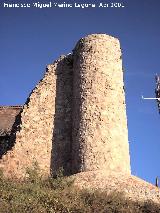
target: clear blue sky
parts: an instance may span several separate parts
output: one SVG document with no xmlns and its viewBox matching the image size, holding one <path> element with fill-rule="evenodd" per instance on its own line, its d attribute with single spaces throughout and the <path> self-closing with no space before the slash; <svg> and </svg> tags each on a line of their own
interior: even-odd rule
<svg viewBox="0 0 160 213">
<path fill-rule="evenodd" d="M 56 59 L 62 54 L 70 53 L 78 39 L 92 33 L 105 33 L 119 38 L 123 52 L 123 64 L 125 71 L 126 100 L 131 160 L 132 174 L 136 175 L 154 184 L 156 175 L 160 177 L 160 140 L 159 136 L 160 128 L 160 118 L 155 101 L 141 101 L 141 95 L 154 97 L 155 82 L 154 79 L 155 73 L 160 73 L 160 0 L 118 0 L 124 3 L 125 8 L 92 8 L 88 9 L 72 8 L 45 8 L 41 9 L 35 8 L 3 8 L 3 2 L 13 2 L 0 0 L 0 105 L 12 105 L 23 104 L 27 97 L 38 81 L 42 78 L 46 64 L 52 63 Z M 15 3 L 32 3 L 37 1 L 14 0 Z M 77 1 L 77 3 L 98 3 L 99 1 L 89 0 L 84 1 Z M 66 2 L 71 3 L 76 2 L 71 0 Z M 107 4 L 111 1 L 101 1 Z M 48 2 L 44 0 L 40 3 Z"/>
</svg>

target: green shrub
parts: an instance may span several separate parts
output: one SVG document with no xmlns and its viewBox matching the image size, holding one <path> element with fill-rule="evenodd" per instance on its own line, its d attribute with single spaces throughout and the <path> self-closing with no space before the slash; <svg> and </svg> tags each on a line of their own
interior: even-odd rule
<svg viewBox="0 0 160 213">
<path fill-rule="evenodd" d="M 39 166 L 37 162 L 34 162 L 32 166 L 33 167 L 28 167 L 26 170 L 26 180 L 33 183 L 39 183 L 42 179 L 41 175 L 40 174 L 40 170 Z"/>
</svg>

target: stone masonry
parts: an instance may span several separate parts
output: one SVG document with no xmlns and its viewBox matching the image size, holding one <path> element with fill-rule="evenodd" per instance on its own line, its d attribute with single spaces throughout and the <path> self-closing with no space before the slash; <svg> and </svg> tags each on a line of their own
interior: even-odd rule
<svg viewBox="0 0 160 213">
<path fill-rule="evenodd" d="M 91 35 L 79 41 L 73 52 L 74 57 L 73 72 L 73 127 L 72 131 L 73 137 L 72 145 L 73 161 L 74 163 L 72 164 L 74 173 L 85 171 L 103 170 L 104 172 L 113 171 L 122 172 L 130 174 L 130 165 L 126 112 L 123 78 L 121 54 L 120 45 L 118 39 L 105 35 Z"/>
<path fill-rule="evenodd" d="M 14 123 L 10 141 L 14 140 L 14 146 L 4 154 L 0 160 L 0 167 L 4 170 L 4 174 L 9 177 L 23 178 L 26 174 L 26 168 L 30 167 L 37 161 L 43 175 L 50 175 L 50 173 L 56 174 L 59 169 L 63 168 L 65 176 L 80 172 L 93 171 L 100 171 L 104 173 L 111 172 L 130 174 L 130 162 L 126 113 L 121 54 L 120 45 L 118 39 L 112 37 L 104 34 L 93 34 L 81 39 L 77 44 L 72 53 L 61 57 L 53 63 L 47 66 L 45 74 L 43 78 L 31 93 L 19 115 L 20 119 Z"/>
</svg>

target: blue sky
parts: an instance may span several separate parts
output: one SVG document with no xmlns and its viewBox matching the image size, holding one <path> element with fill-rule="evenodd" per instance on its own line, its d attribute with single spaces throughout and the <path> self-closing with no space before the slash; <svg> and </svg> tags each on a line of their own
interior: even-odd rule
<svg viewBox="0 0 160 213">
<path fill-rule="evenodd" d="M 88 8 L 83 9 L 77 8 L 45 8 L 41 9 L 37 8 L 3 8 L 3 2 L 12 3 L 12 1 L 1 1 L 0 4 L 0 105 L 16 105 L 23 104 L 31 91 L 37 83 L 42 77 L 47 64 L 51 63 L 61 55 L 71 52 L 78 40 L 88 34 L 95 33 L 105 33 L 119 38 L 123 54 L 124 80 L 125 78 L 127 112 L 129 137 L 131 160 L 132 174 L 136 175 L 150 182 L 155 183 L 156 176 L 160 176 L 160 141 L 158 133 L 160 132 L 160 116 L 158 113 L 156 102 L 152 101 L 141 100 L 141 95 L 150 97 L 154 97 L 155 82 L 154 77 L 156 72 L 160 74 L 160 0 L 120 0 L 116 2 L 121 2 L 126 6 L 123 8 Z M 32 3 L 37 1 L 14 0 L 14 3 Z M 99 1 L 89 0 L 84 1 L 77 1 L 77 3 L 98 3 Z M 76 1 L 71 0 L 64 2 L 71 3 L 75 3 Z M 39 1 L 39 3 L 46 3 L 50 1 Z M 111 1 L 100 1 L 106 3 L 110 3 Z"/>
</svg>

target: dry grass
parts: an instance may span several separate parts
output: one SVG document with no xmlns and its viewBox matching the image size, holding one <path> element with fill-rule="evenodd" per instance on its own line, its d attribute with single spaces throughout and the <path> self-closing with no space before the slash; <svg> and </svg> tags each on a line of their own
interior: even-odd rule
<svg viewBox="0 0 160 213">
<path fill-rule="evenodd" d="M 66 213 L 106 213 L 156 213 L 160 213 L 160 206 L 150 202 L 142 203 L 137 203 L 130 201 L 126 200 L 122 194 L 114 193 L 107 195 L 107 192 L 101 192 L 97 191 L 91 192 L 84 190 L 79 190 L 73 186 L 73 180 L 64 177 L 59 173 L 56 178 L 49 178 L 44 180 L 38 175 L 38 171 L 35 167 L 34 169 L 27 169 L 28 177 L 25 181 L 21 182 L 17 182 L 5 179 L 2 173 L 0 175 L 0 213 L 61 213 L 59 212 Z"/>
</svg>

